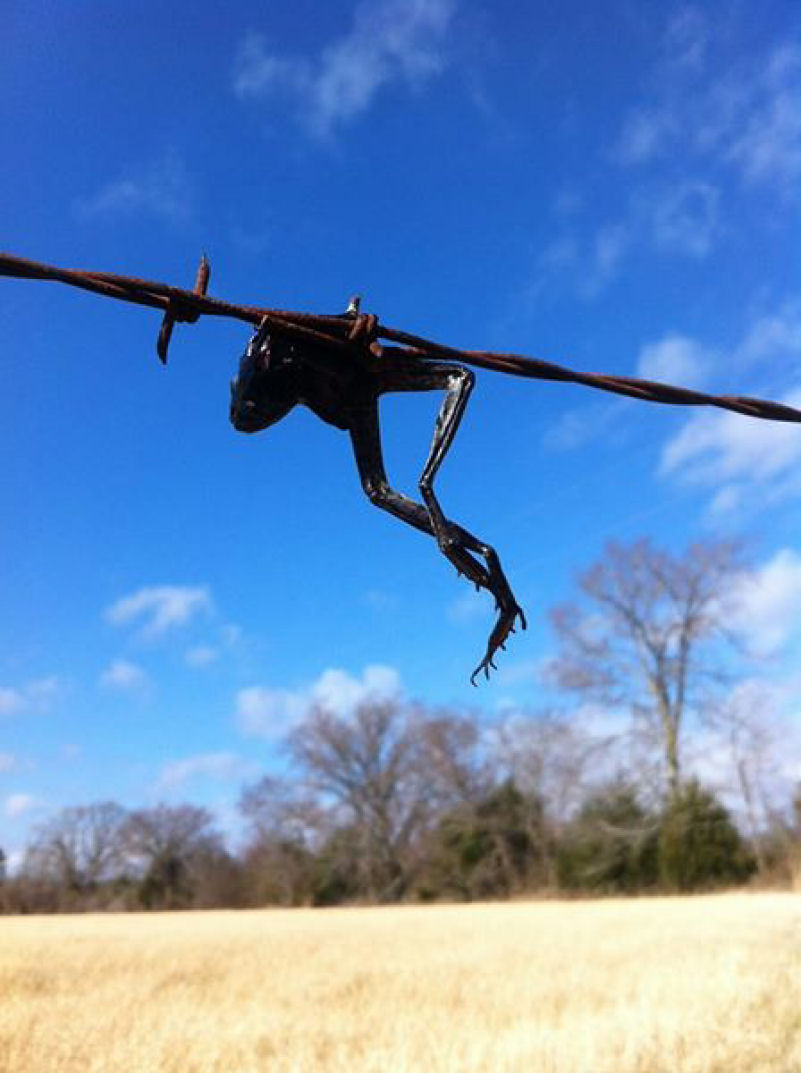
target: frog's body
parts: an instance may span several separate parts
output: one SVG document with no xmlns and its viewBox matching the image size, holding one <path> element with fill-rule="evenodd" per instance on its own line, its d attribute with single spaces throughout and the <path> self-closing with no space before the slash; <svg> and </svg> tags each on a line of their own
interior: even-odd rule
<svg viewBox="0 0 801 1073">
<path fill-rule="evenodd" d="M 494 549 L 444 517 L 433 490 L 433 481 L 458 427 L 475 380 L 470 369 L 448 362 L 397 356 L 387 363 L 365 348 L 357 358 L 346 352 L 276 334 L 266 322 L 253 336 L 241 360 L 238 374 L 231 386 L 230 420 L 238 431 L 250 433 L 266 429 L 287 415 L 296 404 L 304 404 L 324 421 L 350 434 L 362 485 L 371 502 L 418 529 L 435 537 L 444 556 L 479 588 L 486 588 L 495 598 L 499 614 L 484 657 L 472 675 L 472 681 L 481 670 L 488 676 L 496 650 L 503 646 L 518 617 L 525 629 L 525 618 L 512 593 Z M 446 395 L 436 422 L 432 444 L 419 482 L 422 504 L 414 501 L 389 487 L 382 458 L 377 400 L 387 392 L 445 389 Z"/>
</svg>

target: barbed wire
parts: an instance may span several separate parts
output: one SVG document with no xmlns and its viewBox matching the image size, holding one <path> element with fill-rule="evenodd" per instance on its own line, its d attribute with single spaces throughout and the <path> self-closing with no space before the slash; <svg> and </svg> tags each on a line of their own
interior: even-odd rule
<svg viewBox="0 0 801 1073">
<path fill-rule="evenodd" d="M 766 420 L 801 423 L 801 410 L 777 402 L 745 396 L 717 396 L 674 385 L 638 378 L 578 371 L 551 362 L 512 353 L 466 350 L 446 346 L 407 332 L 382 325 L 374 315 L 347 317 L 258 307 L 232 303 L 206 295 L 210 270 L 205 255 L 201 260 L 193 292 L 159 282 L 103 272 L 64 269 L 0 252 L 0 276 L 61 282 L 108 297 L 156 308 L 164 314 L 157 345 L 159 356 L 165 362 L 173 325 L 178 322 L 194 323 L 202 315 L 230 317 L 258 326 L 267 321 L 273 330 L 363 358 L 368 345 L 373 355 L 390 359 L 395 355 L 423 360 L 446 358 L 493 371 L 525 378 L 578 384 L 648 402 L 686 406 L 711 406 Z M 381 338 L 397 345 L 383 348 Z"/>
</svg>

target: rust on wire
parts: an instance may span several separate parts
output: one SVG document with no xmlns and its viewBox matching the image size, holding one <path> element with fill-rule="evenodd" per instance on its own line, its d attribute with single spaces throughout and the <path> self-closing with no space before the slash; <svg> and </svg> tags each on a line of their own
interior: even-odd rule
<svg viewBox="0 0 801 1073">
<path fill-rule="evenodd" d="M 164 365 L 167 361 L 168 349 L 174 325 L 179 320 L 188 323 L 195 323 L 199 318 L 200 314 L 197 310 L 181 309 L 180 304 L 172 298 L 164 315 L 157 342 L 157 354 Z M 201 258 L 198 268 L 193 293 L 195 295 L 206 295 L 210 274 L 210 265 L 204 252 Z"/>
<path fill-rule="evenodd" d="M 165 312 L 158 343 L 158 354 L 164 362 L 173 326 L 176 321 L 193 322 L 203 315 L 230 317 L 258 326 L 267 317 L 275 330 L 337 349 L 363 353 L 365 345 L 389 359 L 393 354 L 421 359 L 455 359 L 477 367 L 520 377 L 577 384 L 659 404 L 692 406 L 709 405 L 761 419 L 801 423 L 801 411 L 776 402 L 741 396 L 716 396 L 685 388 L 637 378 L 577 371 L 546 361 L 515 354 L 455 349 L 379 323 L 373 315 L 357 316 L 355 322 L 342 317 L 235 304 L 206 295 L 210 271 L 207 257 L 202 257 L 193 291 L 184 290 L 163 283 L 103 272 L 67 270 L 0 252 L 0 275 L 62 282 L 109 297 L 157 308 Z M 381 348 L 379 338 L 401 345 Z"/>
<path fill-rule="evenodd" d="M 497 615 L 484 655 L 471 677 L 472 682 L 495 667 L 494 658 L 518 625 L 526 629 L 525 613 L 517 602 L 494 547 L 446 517 L 434 492 L 434 479 L 456 434 L 475 378 L 467 365 L 527 378 L 577 384 L 650 402 L 686 406 L 708 405 L 767 420 L 801 423 L 801 411 L 779 403 L 740 396 L 718 396 L 637 378 L 576 371 L 553 363 L 514 354 L 459 350 L 380 324 L 376 315 L 360 313 L 357 295 L 343 314 L 330 316 L 237 305 L 207 296 L 210 268 L 204 254 L 191 292 L 164 284 L 107 273 L 65 270 L 0 253 L 0 275 L 60 281 L 107 296 L 157 308 L 164 313 L 156 349 L 163 363 L 176 322 L 192 323 L 203 315 L 234 317 L 256 326 L 231 387 L 230 418 L 237 431 L 248 433 L 262 431 L 283 418 L 300 401 L 326 422 L 349 433 L 362 487 L 371 502 L 412 527 L 435 538 L 440 551 L 459 574 L 494 597 Z M 381 396 L 393 392 L 443 390 L 444 394 L 427 460 L 418 483 L 422 502 L 414 501 L 390 487 L 383 463 L 378 403 Z"/>
</svg>

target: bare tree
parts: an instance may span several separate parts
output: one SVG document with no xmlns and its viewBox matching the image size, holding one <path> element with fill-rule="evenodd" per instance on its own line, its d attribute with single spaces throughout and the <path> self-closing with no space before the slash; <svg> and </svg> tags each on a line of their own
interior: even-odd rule
<svg viewBox="0 0 801 1073">
<path fill-rule="evenodd" d="M 526 793 L 538 796 L 544 803 L 550 821 L 558 827 L 563 825 L 574 813 L 592 786 L 602 784 L 615 774 L 615 758 L 612 754 L 613 741 L 608 733 L 597 733 L 557 711 L 517 712 L 500 726 L 495 734 L 494 752 L 501 771 Z"/>
<path fill-rule="evenodd" d="M 256 840 L 281 840 L 307 846 L 312 846 L 326 827 L 324 812 L 308 793 L 303 793 L 300 786 L 289 780 L 266 774 L 255 782 L 244 787 L 239 802 L 239 809 L 250 825 L 252 838 Z"/>
<path fill-rule="evenodd" d="M 284 779 L 266 775 L 244 788 L 239 803 L 239 810 L 248 822 L 250 836 L 244 855 L 244 867 L 250 900 L 256 904 L 276 904 L 289 906 L 309 903 L 314 900 L 314 856 L 330 832 L 330 823 L 324 809 L 298 786 Z"/>
<path fill-rule="evenodd" d="M 476 719 L 448 712 L 425 714 L 418 711 L 414 722 L 419 744 L 418 760 L 427 799 L 434 808 L 441 810 L 475 803 L 487 793 L 491 777 Z"/>
<path fill-rule="evenodd" d="M 140 880 L 139 891 L 140 899 L 145 906 L 170 908 L 191 903 L 196 879 L 192 872 L 199 864 L 224 852 L 221 838 L 213 826 L 213 817 L 206 809 L 190 805 L 169 806 L 162 804 L 153 808 L 133 811 L 127 819 L 122 834 L 126 856 L 135 868 Z"/>
<path fill-rule="evenodd" d="M 126 811 L 118 804 L 109 801 L 82 806 L 65 808 L 37 829 L 23 863 L 23 871 L 32 876 L 51 882 L 68 894 L 73 896 L 86 893 L 102 881 L 107 880 L 120 867 L 122 859 L 122 833 L 127 816 Z"/>
<path fill-rule="evenodd" d="M 551 668 L 557 684 L 588 699 L 618 708 L 628 708 L 659 745 L 666 771 L 669 792 L 674 796 L 680 784 L 682 735 L 689 707 L 700 705 L 704 692 L 721 680 L 724 663 L 713 642 L 726 636 L 726 593 L 739 568 L 738 548 L 729 542 L 694 543 L 682 556 L 674 556 L 653 546 L 647 539 L 630 545 L 608 544 L 603 558 L 579 578 L 585 605 L 569 604 L 555 608 L 551 614 L 561 649 Z"/>
<path fill-rule="evenodd" d="M 704 714 L 704 722 L 710 733 L 708 748 L 714 753 L 713 768 L 718 771 L 717 788 L 726 793 L 739 795 L 742 801 L 745 824 L 759 871 L 763 873 L 768 869 L 763 839 L 781 809 L 775 793 L 782 780 L 776 778 L 780 766 L 781 744 L 773 693 L 768 683 L 754 678 L 741 683 L 718 704 L 711 706 Z M 701 756 L 702 763 L 711 759 Z"/>
<path fill-rule="evenodd" d="M 372 900 L 391 900 L 402 895 L 408 881 L 408 850 L 427 813 L 426 790 L 420 775 L 420 742 L 413 711 L 392 700 L 374 700 L 361 703 L 349 717 L 320 708 L 313 708 L 288 739 L 289 751 L 309 789 L 322 801 L 341 814 L 342 825 L 351 828 L 360 843 L 359 857 L 363 873 L 363 888 Z"/>
</svg>

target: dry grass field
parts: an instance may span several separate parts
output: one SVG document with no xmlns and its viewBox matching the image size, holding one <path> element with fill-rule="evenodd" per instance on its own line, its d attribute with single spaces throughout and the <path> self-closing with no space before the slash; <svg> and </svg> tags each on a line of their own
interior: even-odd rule
<svg viewBox="0 0 801 1073">
<path fill-rule="evenodd" d="M 0 919 L 0 1069 L 5 1073 L 246 1073 L 251 1072 L 508 1073 L 799 1073 L 801 1069 L 801 896 L 789 894 L 743 894 L 684 899 L 299 911 L 212 912 Z"/>
</svg>

